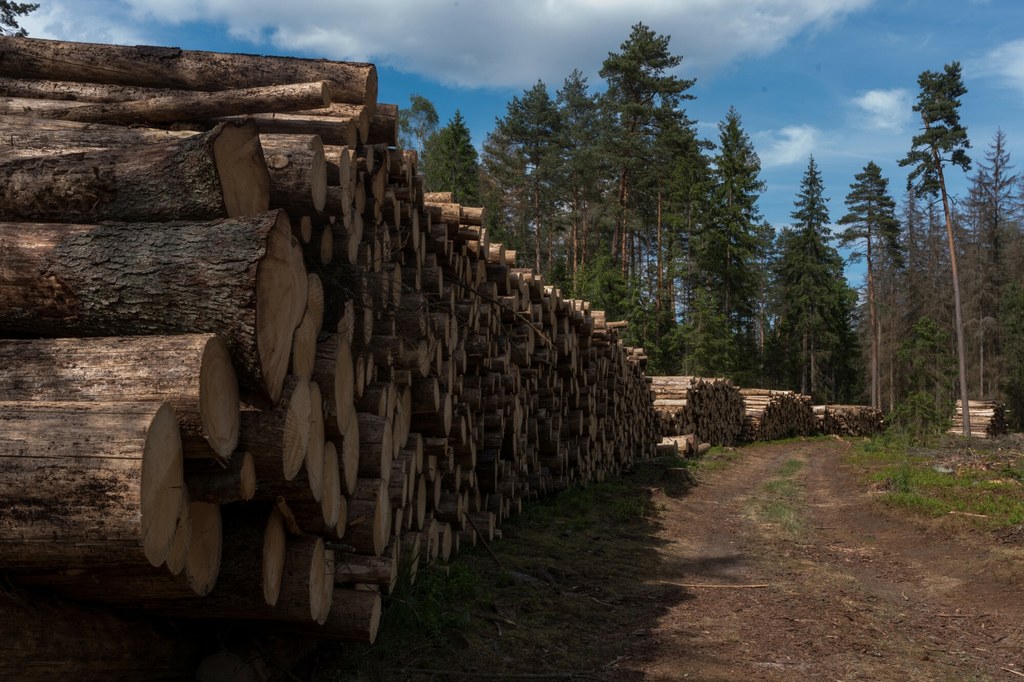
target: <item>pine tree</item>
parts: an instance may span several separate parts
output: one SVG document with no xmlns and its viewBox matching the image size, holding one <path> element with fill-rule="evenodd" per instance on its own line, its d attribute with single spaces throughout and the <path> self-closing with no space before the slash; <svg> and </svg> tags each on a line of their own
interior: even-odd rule
<svg viewBox="0 0 1024 682">
<path fill-rule="evenodd" d="M 479 172 L 476 149 L 473 147 L 470 132 L 460 112 L 457 109 L 453 117 L 445 127 L 438 131 L 425 142 L 425 157 L 421 166 L 427 191 L 451 191 L 456 202 L 475 206 L 480 201 L 479 180 Z"/>
<path fill-rule="evenodd" d="M 39 5 L 34 3 L 22 3 L 12 2 L 8 0 L 0 0 L 0 35 L 15 36 L 23 37 L 28 35 L 26 30 L 20 27 L 18 21 L 18 17 L 25 16 L 39 8 Z"/>
<path fill-rule="evenodd" d="M 508 103 L 505 117 L 497 120 L 493 134 L 504 142 L 503 153 L 515 157 L 515 165 L 525 173 L 512 181 L 518 185 L 513 191 L 520 190 L 528 213 L 523 222 L 530 228 L 534 265 L 539 271 L 551 272 L 553 254 L 556 216 L 553 186 L 559 171 L 559 129 L 560 123 L 558 111 L 543 82 L 538 81 L 533 87 L 525 91 L 521 97 L 515 97 Z"/>
<path fill-rule="evenodd" d="M 839 235 L 840 246 L 848 247 L 854 244 L 863 244 L 864 250 L 853 254 L 852 259 L 866 258 L 868 329 L 870 340 L 870 405 L 877 408 L 881 406 L 880 381 L 880 348 L 881 344 L 875 286 L 877 251 L 879 247 L 887 250 L 890 259 L 897 263 L 901 260 L 898 241 L 900 226 L 895 216 L 895 203 L 888 191 L 888 180 L 882 176 L 880 167 L 872 161 L 867 164 L 861 173 L 857 174 L 846 198 L 847 214 L 840 219 L 838 223 L 849 226 Z"/>
<path fill-rule="evenodd" d="M 955 326 L 959 372 L 960 396 L 965 405 L 969 398 L 960 288 L 952 213 L 944 175 L 944 167 L 948 164 L 960 167 L 965 172 L 969 169 L 971 161 L 966 151 L 970 146 L 966 128 L 960 124 L 959 115 L 960 99 L 967 91 L 963 84 L 959 61 L 945 65 L 943 73 L 925 71 L 918 78 L 920 92 L 913 110 L 922 116 L 923 132 L 913 137 L 911 149 L 899 164 L 912 167 L 908 177 L 908 186 L 916 186 L 922 194 L 941 197 L 946 226 L 955 312 Z M 969 409 L 963 411 L 963 433 L 971 436 Z"/>
<path fill-rule="evenodd" d="M 620 45 L 620 53 L 609 53 L 599 73 L 608 85 L 602 103 L 607 116 L 615 123 L 608 142 L 609 152 L 617 167 L 617 215 L 612 240 L 613 254 L 617 250 L 621 258 L 622 269 L 625 274 L 635 262 L 634 237 L 630 227 L 630 212 L 636 202 L 634 190 L 652 155 L 652 147 L 659 132 L 668 125 L 685 121 L 685 114 L 679 107 L 681 101 L 693 98 L 685 92 L 696 82 L 679 78 L 671 73 L 682 63 L 682 57 L 669 52 L 670 36 L 657 35 L 646 25 L 638 23 L 632 27 L 630 37 Z"/>
<path fill-rule="evenodd" d="M 588 92 L 587 78 L 578 70 L 574 70 L 564 81 L 556 96 L 560 125 L 559 146 L 562 157 L 559 166 L 560 176 L 558 183 L 564 202 L 569 232 L 567 245 L 569 274 L 575 284 L 578 269 L 586 265 L 589 253 L 589 243 L 596 234 L 597 225 L 603 214 L 602 199 L 610 170 L 600 146 L 603 139 L 607 137 L 603 131 L 605 120 L 601 115 L 596 98 Z"/>
</svg>

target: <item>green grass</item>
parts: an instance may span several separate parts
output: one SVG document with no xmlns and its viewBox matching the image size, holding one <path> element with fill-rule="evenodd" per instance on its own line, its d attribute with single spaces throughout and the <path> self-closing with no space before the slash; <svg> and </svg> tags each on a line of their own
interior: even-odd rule
<svg viewBox="0 0 1024 682">
<path fill-rule="evenodd" d="M 749 504 L 749 514 L 754 518 L 772 527 L 780 534 L 789 538 L 796 538 L 802 534 L 804 526 L 800 512 L 803 498 L 804 485 L 794 477 L 804 468 L 804 461 L 797 459 L 788 459 L 779 467 L 775 477 L 763 484 Z"/>
<path fill-rule="evenodd" d="M 908 439 L 883 437 L 861 442 L 848 458 L 849 462 L 864 468 L 866 482 L 884 491 L 883 501 L 890 506 L 934 518 L 956 513 L 973 516 L 980 525 L 996 529 L 1016 526 L 1024 522 L 1024 453 L 957 446 L 934 447 L 929 449 L 917 448 Z"/>
<path fill-rule="evenodd" d="M 693 460 L 688 460 L 689 465 L 697 472 L 713 472 L 723 470 L 742 459 L 742 451 L 736 448 L 721 446 L 714 446 L 703 457 Z"/>
</svg>

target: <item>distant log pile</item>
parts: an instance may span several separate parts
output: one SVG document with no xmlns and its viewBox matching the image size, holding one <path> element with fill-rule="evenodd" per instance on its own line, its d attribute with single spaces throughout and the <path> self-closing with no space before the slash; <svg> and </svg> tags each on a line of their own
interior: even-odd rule
<svg viewBox="0 0 1024 682">
<path fill-rule="evenodd" d="M 968 400 L 968 406 L 973 436 L 986 438 L 1001 435 L 1008 433 L 1008 425 L 1006 419 L 1006 409 L 1005 404 L 995 401 Z M 948 433 L 955 434 L 963 434 L 963 401 L 957 401 L 956 410 Z"/>
<path fill-rule="evenodd" d="M 883 416 L 881 410 L 861 405 L 821 405 L 814 407 L 814 412 L 818 422 L 819 431 L 823 434 L 855 437 L 876 435 L 883 430 Z"/>
<path fill-rule="evenodd" d="M 662 421 L 662 436 L 694 434 L 698 442 L 714 445 L 733 445 L 739 440 L 743 427 L 744 409 L 743 400 L 738 388 L 726 379 L 679 376 L 653 376 L 651 385 L 655 398 L 655 407 Z"/>
<path fill-rule="evenodd" d="M 377 103 L 373 65 L 0 37 L 0 89 L 5 133 L 0 140 L 0 337 L 0 530 L 0 566 L 15 584 L 91 603 L 174 617 L 259 621 L 317 638 L 374 641 L 382 603 L 403 562 L 413 567 L 500 534 L 500 523 L 532 497 L 615 475 L 654 453 L 659 431 L 640 351 L 623 346 L 615 323 L 515 264 L 515 253 L 489 240 L 482 210 L 453 203 L 450 196 L 424 194 L 414 155 L 396 148 L 396 107 Z"/>
<path fill-rule="evenodd" d="M 809 397 L 795 392 L 764 389 L 740 388 L 745 407 L 744 441 L 773 440 L 813 434 L 817 433 L 817 422 Z"/>
</svg>

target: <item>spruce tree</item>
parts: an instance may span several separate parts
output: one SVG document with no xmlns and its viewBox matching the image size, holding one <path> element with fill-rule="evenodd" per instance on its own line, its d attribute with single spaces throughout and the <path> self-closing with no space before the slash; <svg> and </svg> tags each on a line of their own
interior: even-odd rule
<svg viewBox="0 0 1024 682">
<path fill-rule="evenodd" d="M 913 137 L 911 149 L 899 164 L 912 167 L 908 176 L 908 187 L 916 186 L 921 194 L 941 197 L 946 226 L 955 312 L 954 316 L 959 372 L 960 397 L 965 407 L 969 398 L 960 286 L 952 214 L 943 168 L 948 164 L 959 167 L 965 172 L 969 169 L 971 161 L 966 151 L 970 146 L 966 128 L 960 124 L 959 113 L 960 99 L 967 91 L 963 84 L 959 61 L 945 65 L 943 72 L 924 71 L 918 78 L 920 92 L 913 110 L 921 115 L 924 131 Z M 963 434 L 971 435 L 969 409 L 963 409 Z"/>
<path fill-rule="evenodd" d="M 880 167 L 872 161 L 867 164 L 861 173 L 857 174 L 845 202 L 849 212 L 838 221 L 847 228 L 839 235 L 840 245 L 846 247 L 863 244 L 863 251 L 855 251 L 850 260 L 866 259 L 867 301 L 869 342 L 870 406 L 877 408 L 881 406 L 880 383 L 880 331 L 875 286 L 877 251 L 881 246 L 897 263 L 900 258 L 898 241 L 900 225 L 895 216 L 895 203 L 888 191 L 888 180 L 882 176 Z"/>
<path fill-rule="evenodd" d="M 438 131 L 425 141 L 425 159 L 421 166 L 427 191 L 452 191 L 455 202 L 473 205 L 478 204 L 480 199 L 477 153 L 472 143 L 470 132 L 460 112 L 456 110 L 455 114 L 445 127 Z"/>
<path fill-rule="evenodd" d="M 745 370 L 751 371 L 761 341 L 755 340 L 757 307 L 763 283 L 759 266 L 769 245 L 757 203 L 766 185 L 760 178 L 760 161 L 748 136 L 742 128 L 740 115 L 731 107 L 724 121 L 719 124 L 719 139 L 717 151 L 711 162 L 708 208 L 703 221 L 694 234 L 694 249 L 697 268 L 695 286 L 702 286 L 713 292 L 716 306 L 728 324 L 727 328 L 738 354 L 747 359 Z"/>
<path fill-rule="evenodd" d="M 802 180 L 792 216 L 795 222 L 791 229 L 783 230 L 779 237 L 779 255 L 775 270 L 778 313 L 783 341 L 798 375 L 792 378 L 801 391 L 817 399 L 830 399 L 851 394 L 855 380 L 849 373 L 854 344 L 850 318 L 856 295 L 845 282 L 843 262 L 837 251 L 829 245 L 831 234 L 823 182 L 816 163 L 812 156 Z"/>
</svg>

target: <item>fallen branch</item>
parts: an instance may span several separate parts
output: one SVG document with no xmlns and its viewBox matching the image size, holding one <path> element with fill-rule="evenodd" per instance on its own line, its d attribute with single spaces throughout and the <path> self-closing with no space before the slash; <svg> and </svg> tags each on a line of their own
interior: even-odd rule
<svg viewBox="0 0 1024 682">
<path fill-rule="evenodd" d="M 767 588 L 772 586 L 769 584 L 707 584 L 685 583 L 662 583 L 665 584 L 688 588 L 712 588 L 735 589 L 748 589 Z"/>
</svg>

